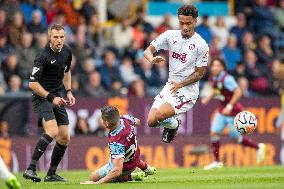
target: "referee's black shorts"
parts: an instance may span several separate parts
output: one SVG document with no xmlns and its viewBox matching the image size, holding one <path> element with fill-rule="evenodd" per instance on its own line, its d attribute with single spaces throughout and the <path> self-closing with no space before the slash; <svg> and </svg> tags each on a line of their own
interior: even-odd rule
<svg viewBox="0 0 284 189">
<path fill-rule="evenodd" d="M 39 114 L 38 115 L 38 124 L 41 128 L 42 126 L 42 119 L 44 119 L 46 121 L 53 120 L 51 119 L 56 119 L 57 123 L 58 126 L 63 125 L 69 125 L 69 121 L 68 116 L 66 110 L 64 106 L 56 106 L 49 102 L 45 99 L 34 97 L 32 98 L 32 103 L 35 113 Z"/>
</svg>

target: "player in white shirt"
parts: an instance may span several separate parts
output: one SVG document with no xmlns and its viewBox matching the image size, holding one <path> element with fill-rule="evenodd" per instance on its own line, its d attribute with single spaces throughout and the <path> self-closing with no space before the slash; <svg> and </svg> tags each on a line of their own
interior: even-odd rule
<svg viewBox="0 0 284 189">
<path fill-rule="evenodd" d="M 169 55 L 169 77 L 168 81 L 160 93 L 157 95 L 148 115 L 148 125 L 151 127 L 157 127 L 164 126 L 164 129 L 162 138 L 164 142 L 168 143 L 173 140 L 177 132 L 180 123 L 176 117 L 180 114 L 185 112 L 192 108 L 198 98 L 199 92 L 199 81 L 205 74 L 208 61 L 208 57 L 209 49 L 208 45 L 202 37 L 194 31 L 197 22 L 198 12 L 197 8 L 191 5 L 184 5 L 178 9 L 178 17 L 180 30 L 167 30 L 155 39 L 144 52 L 144 56 L 148 61 L 150 63 L 155 64 L 166 60 L 162 57 L 152 55 L 157 51 L 162 49 L 168 51 Z"/>
</svg>

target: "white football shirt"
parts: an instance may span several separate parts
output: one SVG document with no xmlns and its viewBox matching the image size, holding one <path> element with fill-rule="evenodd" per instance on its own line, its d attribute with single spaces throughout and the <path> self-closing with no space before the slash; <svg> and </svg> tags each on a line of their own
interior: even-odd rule
<svg viewBox="0 0 284 189">
<path fill-rule="evenodd" d="M 195 71 L 195 67 L 200 67 L 207 66 L 208 62 L 209 49 L 208 45 L 204 39 L 200 35 L 196 33 L 191 37 L 186 39 L 181 36 L 181 30 L 167 30 L 150 43 L 155 47 L 155 49 L 158 51 L 162 49 L 168 51 L 169 55 L 169 77 L 168 81 L 179 82 L 184 80 Z M 191 95 L 191 98 L 195 99 L 198 98 L 199 92 L 199 81 L 190 85 L 184 87 L 180 90 L 185 92 L 187 95 Z"/>
</svg>

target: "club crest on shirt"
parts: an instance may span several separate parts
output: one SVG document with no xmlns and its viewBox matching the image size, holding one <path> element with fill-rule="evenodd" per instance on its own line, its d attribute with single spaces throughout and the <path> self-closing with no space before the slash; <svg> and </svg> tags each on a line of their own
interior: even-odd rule
<svg viewBox="0 0 284 189">
<path fill-rule="evenodd" d="M 220 89 L 224 88 L 223 87 L 223 83 L 222 82 L 218 82 L 217 84 L 217 88 Z"/>
<path fill-rule="evenodd" d="M 189 46 L 189 50 L 194 50 L 195 48 L 195 44 L 190 44 Z"/>
</svg>

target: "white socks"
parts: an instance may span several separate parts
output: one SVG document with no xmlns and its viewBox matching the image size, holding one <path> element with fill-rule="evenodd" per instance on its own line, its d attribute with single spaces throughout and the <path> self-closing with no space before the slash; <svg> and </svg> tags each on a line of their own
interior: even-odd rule
<svg viewBox="0 0 284 189">
<path fill-rule="evenodd" d="M 177 128 L 179 123 L 178 122 L 176 118 L 172 117 L 165 119 L 161 124 L 166 128 L 172 129 L 176 129 Z"/>
<path fill-rule="evenodd" d="M 6 181 L 6 180 L 12 177 L 13 177 L 13 175 L 8 169 L 2 159 L 0 155 L 0 177 L 5 183 Z"/>
</svg>

